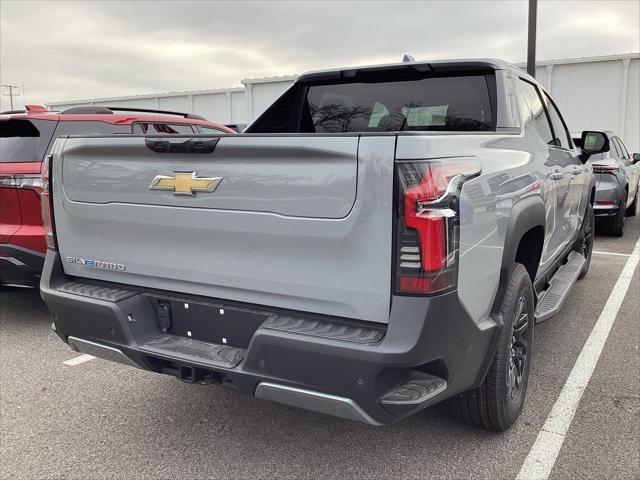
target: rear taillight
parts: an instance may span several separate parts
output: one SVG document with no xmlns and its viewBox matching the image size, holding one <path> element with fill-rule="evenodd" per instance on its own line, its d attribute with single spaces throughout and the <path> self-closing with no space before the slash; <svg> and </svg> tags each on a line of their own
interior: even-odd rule
<svg viewBox="0 0 640 480">
<path fill-rule="evenodd" d="M 41 198 L 42 215 L 45 239 L 45 242 L 48 249 L 56 251 L 56 248 L 52 212 L 51 183 L 50 171 L 52 156 L 47 154 L 43 163 L 42 170 L 42 185 L 43 183 Z"/>
<path fill-rule="evenodd" d="M 28 188 L 36 190 L 39 194 L 41 192 L 43 185 L 43 181 L 41 175 L 34 175 L 28 174 L 24 175 L 20 174 L 12 174 L 8 175 L 0 175 L 0 186 L 6 186 L 20 188 Z"/>
<path fill-rule="evenodd" d="M 480 165 L 474 158 L 457 159 L 402 161 L 396 162 L 397 187 L 397 229 L 395 261 L 395 288 L 397 293 L 414 294 L 432 294 L 455 288 L 457 280 L 459 222 L 459 195 L 463 182 L 480 174 Z"/>
<path fill-rule="evenodd" d="M 619 167 L 611 165 L 605 165 L 593 164 L 592 166 L 594 174 L 595 173 L 606 173 L 615 174 L 619 173 Z"/>
</svg>

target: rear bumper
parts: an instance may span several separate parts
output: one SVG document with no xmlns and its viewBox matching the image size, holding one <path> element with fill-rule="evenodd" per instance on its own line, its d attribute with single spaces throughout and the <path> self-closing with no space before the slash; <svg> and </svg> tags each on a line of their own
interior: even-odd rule
<svg viewBox="0 0 640 480">
<path fill-rule="evenodd" d="M 265 314 L 266 321 L 256 324 L 246 341 L 232 346 L 232 339 L 242 337 L 246 331 L 242 318 L 226 324 L 228 333 L 222 332 L 229 344 L 221 345 L 163 333 L 157 309 L 158 298 L 178 295 L 109 285 L 99 288 L 75 284 L 68 288 L 70 278 L 65 275 L 57 253 L 48 252 L 41 283 L 41 293 L 53 316 L 56 333 L 75 350 L 144 369 L 174 375 L 184 380 L 209 383 L 214 381 L 260 398 L 376 425 L 389 424 L 460 392 L 477 386 L 483 379 L 493 354 L 498 324 L 489 318 L 476 325 L 459 302 L 456 292 L 437 297 L 393 297 L 389 326 L 244 305 L 232 305 L 222 300 L 189 297 L 181 294 L 179 302 L 191 303 L 191 312 L 208 308 L 217 310 L 221 305 Z"/>
<path fill-rule="evenodd" d="M 43 267 L 45 255 L 41 253 L 10 244 L 0 244 L 0 285 L 14 285 L 35 287 L 39 285 L 41 271 Z"/>
<path fill-rule="evenodd" d="M 594 209 L 594 213 L 596 220 L 606 220 L 610 218 L 615 216 L 618 212 L 619 208 L 617 205 L 599 205 L 595 204 L 593 208 Z"/>
<path fill-rule="evenodd" d="M 618 211 L 618 206 L 621 200 L 624 190 L 624 186 L 620 184 L 616 175 L 606 173 L 596 174 L 596 188 L 594 202 L 594 213 L 597 220 L 605 220 L 616 215 Z"/>
</svg>

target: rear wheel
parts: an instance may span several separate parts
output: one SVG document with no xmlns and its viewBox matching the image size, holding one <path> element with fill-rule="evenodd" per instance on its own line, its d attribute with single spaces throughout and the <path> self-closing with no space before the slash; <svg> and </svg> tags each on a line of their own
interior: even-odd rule
<svg viewBox="0 0 640 480">
<path fill-rule="evenodd" d="M 621 199 L 618 206 L 618 210 L 615 216 L 611 219 L 609 224 L 607 225 L 609 233 L 614 236 L 619 237 L 623 236 L 625 223 L 626 219 L 626 211 L 627 193 L 628 192 L 624 191 Z"/>
<path fill-rule="evenodd" d="M 484 380 L 479 388 L 459 394 L 451 399 L 450 403 L 455 416 L 465 422 L 481 428 L 502 431 L 507 429 L 515 422 L 523 407 L 528 381 L 532 355 L 534 320 L 534 300 L 532 283 L 526 268 L 521 264 L 515 263 L 507 288 L 501 311 L 504 323 L 502 327 L 494 359 Z"/>
<path fill-rule="evenodd" d="M 593 248 L 594 226 L 595 220 L 593 208 L 589 203 L 587 208 L 579 236 L 574 246 L 574 250 L 579 252 L 585 257 L 585 262 L 582 270 L 578 278 L 581 279 L 585 277 L 589 269 Z"/>
</svg>

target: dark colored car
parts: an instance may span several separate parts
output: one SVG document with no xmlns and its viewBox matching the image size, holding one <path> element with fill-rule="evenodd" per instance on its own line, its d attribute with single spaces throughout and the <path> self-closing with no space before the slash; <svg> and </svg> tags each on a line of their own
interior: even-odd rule
<svg viewBox="0 0 640 480">
<path fill-rule="evenodd" d="M 602 149 L 602 152 L 589 156 L 588 161 L 592 166 L 596 181 L 596 187 L 594 209 L 596 221 L 602 226 L 607 233 L 616 236 L 623 236 L 626 217 L 635 215 L 637 209 L 640 173 L 640 153 L 630 154 L 620 137 L 610 131 L 588 131 L 579 136 L 574 134 L 574 142 L 582 148 Z"/>
<path fill-rule="evenodd" d="M 24 111 L 3 112 L 0 116 L 0 285 L 37 286 L 45 257 L 46 248 L 41 213 L 40 198 L 42 190 L 41 168 L 43 159 L 48 153 L 56 138 L 63 135 L 92 134 L 151 134 L 236 133 L 227 127 L 195 115 L 173 112 L 96 106 L 72 108 L 61 112 L 49 112 L 45 106 L 27 105 Z"/>
</svg>

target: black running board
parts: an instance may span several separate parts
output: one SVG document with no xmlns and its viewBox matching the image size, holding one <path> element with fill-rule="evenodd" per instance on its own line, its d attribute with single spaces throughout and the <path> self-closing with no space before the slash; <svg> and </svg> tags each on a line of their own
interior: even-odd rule
<svg viewBox="0 0 640 480">
<path fill-rule="evenodd" d="M 539 295 L 538 304 L 535 313 L 535 318 L 536 324 L 550 318 L 558 313 L 572 288 L 579 276 L 585 263 L 585 259 L 581 253 L 575 251 L 570 253 L 566 263 L 560 267 L 549 282 L 549 287 Z"/>
</svg>

